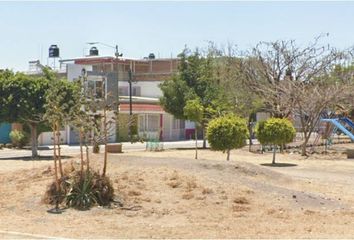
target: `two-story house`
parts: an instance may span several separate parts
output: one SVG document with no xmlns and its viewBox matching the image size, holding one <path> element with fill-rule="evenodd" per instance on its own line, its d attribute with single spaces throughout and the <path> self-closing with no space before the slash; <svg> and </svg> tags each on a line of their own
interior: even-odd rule
<svg viewBox="0 0 354 240">
<path fill-rule="evenodd" d="M 102 98 L 110 95 L 114 100 L 118 100 L 118 105 L 119 119 L 114 126 L 110 128 L 110 142 L 123 141 L 130 141 L 130 133 L 128 122 L 132 123 L 136 126 L 134 132 L 131 128 L 131 133 L 145 139 L 156 139 L 162 141 L 172 141 L 190 139 L 194 132 L 194 123 L 187 121 L 177 119 L 165 112 L 159 104 L 159 98 L 163 95 L 158 85 L 171 76 L 177 69 L 178 59 L 174 58 L 168 59 L 158 59 L 152 58 L 134 59 L 106 56 L 89 56 L 78 58 L 61 60 L 62 69 L 66 69 L 66 74 L 69 81 L 74 81 L 85 76 L 87 82 L 87 86 L 94 92 L 97 98 Z M 69 126 L 62 130 L 62 136 L 63 143 L 72 144 L 78 143 L 78 139 L 74 129 Z M 44 133 L 39 138 L 39 144 L 51 144 L 50 134 Z"/>
</svg>

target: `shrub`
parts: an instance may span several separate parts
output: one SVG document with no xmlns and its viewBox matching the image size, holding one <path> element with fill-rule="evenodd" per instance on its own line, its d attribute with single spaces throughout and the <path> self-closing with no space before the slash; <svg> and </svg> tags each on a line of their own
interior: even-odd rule
<svg viewBox="0 0 354 240">
<path fill-rule="evenodd" d="M 11 131 L 9 135 L 13 146 L 16 147 L 21 148 L 28 142 L 28 138 L 26 134 L 22 131 L 14 130 L 15 131 Z"/>
<path fill-rule="evenodd" d="M 274 164 L 275 160 L 276 146 L 278 145 L 280 146 L 293 141 L 294 137 L 295 137 L 296 131 L 292 124 L 288 119 L 275 118 L 271 118 L 267 120 L 258 122 L 255 130 L 257 138 L 261 144 L 269 144 L 273 145 L 273 159 L 272 164 Z"/>
<path fill-rule="evenodd" d="M 246 143 L 246 139 L 248 138 L 249 134 L 246 122 L 245 120 L 232 115 L 226 116 L 215 119 L 209 122 L 207 130 L 207 138 L 212 150 L 227 152 L 227 160 L 229 160 L 230 150 L 243 147 Z"/>
<path fill-rule="evenodd" d="M 70 185 L 67 180 L 68 180 L 68 177 L 64 177 L 60 179 L 59 180 L 59 191 L 57 190 L 56 183 L 55 181 L 48 185 L 47 190 L 43 199 L 41 200 L 46 204 L 54 205 L 58 204 L 58 205 L 64 202 L 66 196 L 70 189 Z"/>
<path fill-rule="evenodd" d="M 81 171 L 76 171 L 72 172 L 67 176 L 62 177 L 59 181 L 60 187 L 58 192 L 56 187 L 56 183 L 54 182 L 49 185 L 44 197 L 43 200 L 44 203 L 53 205 L 65 203 L 68 207 L 72 207 L 81 210 L 87 210 L 94 206 L 94 205 L 107 206 L 110 204 L 113 199 L 114 195 L 114 191 L 113 186 L 110 180 L 107 176 L 103 177 L 97 172 L 91 171 L 84 171 L 81 176 Z"/>
<path fill-rule="evenodd" d="M 114 195 L 114 191 L 113 186 L 108 176 L 101 176 L 100 174 L 96 173 L 94 173 L 93 182 L 93 191 L 95 195 L 97 203 L 101 206 L 106 206 L 110 204 L 110 203 L 113 199 Z"/>
<path fill-rule="evenodd" d="M 72 207 L 81 210 L 85 210 L 89 209 L 98 202 L 94 192 L 92 180 L 93 180 L 93 174 L 90 172 L 85 172 L 82 177 L 80 173 L 78 172 L 74 177 L 71 184 L 71 188 L 66 198 L 66 204 L 70 207 Z"/>
</svg>

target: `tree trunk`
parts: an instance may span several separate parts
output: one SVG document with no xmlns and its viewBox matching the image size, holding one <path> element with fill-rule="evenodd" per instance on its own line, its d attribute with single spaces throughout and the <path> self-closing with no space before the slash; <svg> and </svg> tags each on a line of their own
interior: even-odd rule
<svg viewBox="0 0 354 240">
<path fill-rule="evenodd" d="M 58 195 L 60 188 L 58 176 L 57 158 L 56 145 L 56 137 L 55 126 L 53 129 L 53 153 L 54 161 L 55 177 L 56 189 Z"/>
<path fill-rule="evenodd" d="M 83 145 L 82 147 L 83 139 L 83 135 L 81 127 L 80 130 L 80 165 L 81 163 L 80 170 L 81 179 L 83 176 L 83 170 L 84 166 L 83 155 Z"/>
<path fill-rule="evenodd" d="M 324 153 L 327 154 L 328 145 L 328 141 L 330 140 L 326 139 L 325 140 L 324 149 Z"/>
<path fill-rule="evenodd" d="M 301 155 L 303 156 L 307 156 L 306 149 L 307 144 L 310 138 L 310 135 L 305 136 L 307 135 L 305 135 L 304 143 L 302 145 L 302 149 L 301 153 L 302 151 Z"/>
<path fill-rule="evenodd" d="M 108 139 L 107 134 L 108 136 L 107 129 L 107 115 L 106 108 L 104 108 L 104 114 L 103 118 L 104 122 L 103 121 L 104 127 L 104 147 L 105 145 L 104 154 L 104 163 L 102 176 L 104 177 L 106 173 L 107 163 L 107 145 Z"/>
<path fill-rule="evenodd" d="M 206 135 L 205 137 L 206 133 L 205 135 L 206 128 L 205 130 L 205 125 L 203 122 L 202 126 L 202 130 L 203 144 L 203 149 L 206 149 Z"/>
<path fill-rule="evenodd" d="M 227 152 L 227 161 L 229 161 L 230 157 L 230 149 L 228 149 Z"/>
<path fill-rule="evenodd" d="M 252 148 L 250 147 L 253 145 L 252 138 L 252 132 L 253 134 L 251 122 L 250 120 L 248 124 L 249 132 L 249 151 L 250 153 Z"/>
<path fill-rule="evenodd" d="M 90 167 L 89 152 L 89 148 L 87 144 L 85 145 L 86 149 L 86 158 L 87 166 L 87 170 L 88 172 Z"/>
<path fill-rule="evenodd" d="M 275 144 L 273 147 L 273 155 L 272 164 L 275 164 L 275 160 L 276 152 L 277 148 Z"/>
<path fill-rule="evenodd" d="M 197 132 L 197 128 L 195 128 L 195 159 L 198 159 L 198 145 L 197 142 L 198 144 Z"/>
<path fill-rule="evenodd" d="M 56 125 L 56 131 L 57 143 L 56 141 L 57 145 L 58 153 L 57 157 L 58 155 L 59 168 L 61 177 L 65 176 L 64 175 L 62 164 L 61 157 L 61 151 L 60 136 L 59 125 Z"/>
<path fill-rule="evenodd" d="M 32 123 L 30 124 L 31 132 L 31 142 L 32 154 L 32 158 L 34 158 L 38 157 L 38 150 L 37 133 L 37 125 L 36 123 Z"/>
</svg>

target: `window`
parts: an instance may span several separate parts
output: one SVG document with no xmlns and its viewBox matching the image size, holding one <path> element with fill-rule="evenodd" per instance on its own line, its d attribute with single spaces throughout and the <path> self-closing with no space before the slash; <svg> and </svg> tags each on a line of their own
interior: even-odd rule
<svg viewBox="0 0 354 240">
<path fill-rule="evenodd" d="M 184 129 L 185 127 L 185 121 L 183 120 L 173 118 L 172 127 L 172 129 Z"/>
<path fill-rule="evenodd" d="M 101 98 L 105 97 L 105 78 L 101 76 L 89 76 L 87 80 L 87 97 Z"/>
<path fill-rule="evenodd" d="M 139 131 L 144 132 L 157 132 L 159 129 L 159 123 L 160 125 L 159 119 L 159 115 L 155 115 L 147 114 L 145 115 L 139 115 Z"/>
<path fill-rule="evenodd" d="M 104 91 L 103 87 L 104 87 L 103 81 L 97 81 L 95 82 L 96 86 L 94 87 L 96 87 L 95 91 L 96 95 L 96 98 L 102 98 L 104 95 Z"/>
<path fill-rule="evenodd" d="M 136 86 L 132 87 L 132 96 L 141 96 L 141 87 L 139 86 Z"/>
<path fill-rule="evenodd" d="M 121 87 L 120 86 L 118 92 L 119 90 L 119 96 L 128 96 L 129 94 L 128 95 L 129 90 L 128 87 L 124 86 Z"/>
<path fill-rule="evenodd" d="M 150 131 L 158 131 L 159 127 L 159 116 L 155 115 L 147 115 L 148 119 L 147 124 L 147 130 Z"/>
<path fill-rule="evenodd" d="M 145 130 L 145 119 L 143 115 L 139 115 L 139 120 L 138 118 L 139 126 L 139 131 L 144 132 Z"/>
</svg>

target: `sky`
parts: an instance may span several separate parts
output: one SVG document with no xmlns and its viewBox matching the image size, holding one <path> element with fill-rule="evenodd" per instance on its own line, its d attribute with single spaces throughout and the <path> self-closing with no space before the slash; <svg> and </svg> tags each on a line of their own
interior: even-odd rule
<svg viewBox="0 0 354 240">
<path fill-rule="evenodd" d="M 306 44 L 322 33 L 330 33 L 325 41 L 338 48 L 345 48 L 354 45 L 354 2 L 283 2 L 279 1 L 273 2 L 209 2 L 185 2 L 116 2 L 88 1 L 72 2 L 68 1 L 62 2 L 29 2 L 0 2 L 0 69 L 7 68 L 17 71 L 28 71 L 28 61 L 40 59 L 42 63 L 47 64 L 48 49 L 51 44 L 59 45 L 62 60 L 86 55 L 90 47 L 86 42 L 101 42 L 113 46 L 117 44 L 121 53 L 128 58 L 143 58 L 154 52 L 157 57 L 174 57 L 183 50 L 185 45 L 191 48 L 204 47 L 211 41 L 221 46 L 229 43 L 236 44 L 240 50 L 247 50 L 260 41 L 273 41 L 281 39 L 294 39 L 300 44 Z M 114 49 L 101 45 L 97 45 L 101 55 L 113 55 Z"/>
</svg>

